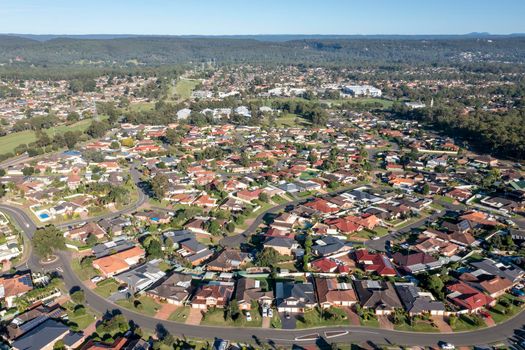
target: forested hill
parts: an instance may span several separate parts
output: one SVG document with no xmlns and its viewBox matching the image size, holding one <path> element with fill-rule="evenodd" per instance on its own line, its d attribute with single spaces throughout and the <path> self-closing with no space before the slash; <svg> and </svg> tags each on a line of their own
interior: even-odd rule
<svg viewBox="0 0 525 350">
<path fill-rule="evenodd" d="M 45 41 L 6 35 L 1 35 L 0 40 L 0 64 L 7 65 L 62 66 L 67 65 L 140 65 L 151 66 L 210 61 L 221 63 L 294 63 L 317 64 L 329 63 L 334 64 L 390 64 L 394 63 L 413 64 L 429 64 L 433 63 L 448 64 L 459 62 L 500 62 L 525 63 L 525 37 L 463 37 L 451 39 L 436 39 L 362 38 L 307 39 L 286 41 L 263 41 L 254 39 L 161 37 L 138 37 L 103 39 L 58 38 Z"/>
</svg>

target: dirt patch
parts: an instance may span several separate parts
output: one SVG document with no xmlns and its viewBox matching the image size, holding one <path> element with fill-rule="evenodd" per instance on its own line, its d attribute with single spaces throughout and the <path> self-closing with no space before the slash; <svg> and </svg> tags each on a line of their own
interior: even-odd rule
<svg viewBox="0 0 525 350">
<path fill-rule="evenodd" d="M 432 318 L 433 320 L 440 332 L 453 332 L 452 328 L 450 326 L 445 320 L 443 316 L 433 316 Z"/>
</svg>

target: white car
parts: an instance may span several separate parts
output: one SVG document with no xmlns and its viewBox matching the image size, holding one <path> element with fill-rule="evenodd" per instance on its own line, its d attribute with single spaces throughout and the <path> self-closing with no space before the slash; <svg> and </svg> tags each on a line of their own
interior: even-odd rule
<svg viewBox="0 0 525 350">
<path fill-rule="evenodd" d="M 271 317 L 269 318 L 273 317 L 273 310 L 272 309 L 268 309 L 268 317 Z"/>
<path fill-rule="evenodd" d="M 252 321 L 252 318 L 250 312 L 246 312 L 246 319 L 248 322 Z"/>
<path fill-rule="evenodd" d="M 92 278 L 91 277 L 91 281 L 94 283 L 97 283 L 103 280 L 104 278 L 100 276 L 96 276 Z"/>
<path fill-rule="evenodd" d="M 455 346 L 454 345 L 450 343 L 443 342 L 440 344 L 440 348 L 444 350 L 455 350 Z"/>
</svg>

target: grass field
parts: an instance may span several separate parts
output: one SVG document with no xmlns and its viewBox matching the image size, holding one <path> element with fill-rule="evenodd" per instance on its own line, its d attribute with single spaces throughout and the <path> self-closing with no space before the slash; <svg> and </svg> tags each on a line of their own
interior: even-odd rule
<svg viewBox="0 0 525 350">
<path fill-rule="evenodd" d="M 224 310 L 220 308 L 215 309 L 211 309 L 206 312 L 201 322 L 201 325 L 223 326 L 236 327 L 262 327 L 262 318 L 257 311 L 250 311 L 252 321 L 248 322 L 244 314 L 239 315 L 238 319 L 234 321 L 230 319 L 224 319 Z"/>
<path fill-rule="evenodd" d="M 192 92 L 199 83 L 199 80 L 181 79 L 176 83 L 175 87 L 174 92 L 177 98 L 185 100 L 185 99 L 189 99 L 191 96 Z"/>
<path fill-rule="evenodd" d="M 9 134 L 0 138 L 0 154 L 8 153 L 9 152 L 13 152 L 16 147 L 22 144 L 28 144 L 36 141 L 36 137 L 35 132 L 30 130 L 23 131 Z M 43 130 L 51 137 L 57 134 L 62 134 L 68 131 L 84 131 L 88 128 L 91 123 L 92 119 L 86 119 L 70 125 L 60 125 L 49 129 Z"/>
</svg>

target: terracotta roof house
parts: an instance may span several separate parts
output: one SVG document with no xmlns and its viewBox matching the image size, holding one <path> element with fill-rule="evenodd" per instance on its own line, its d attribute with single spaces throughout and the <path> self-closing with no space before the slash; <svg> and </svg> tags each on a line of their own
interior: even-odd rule
<svg viewBox="0 0 525 350">
<path fill-rule="evenodd" d="M 339 218 L 335 219 L 332 219 L 324 221 L 327 225 L 343 234 L 350 234 L 354 233 L 363 229 L 363 226 L 362 226 L 358 224 L 354 222 L 356 221 L 351 221 L 344 218 Z"/>
<path fill-rule="evenodd" d="M 270 291 L 266 291 L 262 289 L 261 285 L 261 281 L 254 279 L 242 277 L 237 281 L 235 294 L 235 298 L 238 303 L 239 309 L 244 310 L 250 310 L 253 302 L 257 302 L 260 305 L 266 304 L 267 305 L 271 305 L 273 298 L 273 293 Z"/>
<path fill-rule="evenodd" d="M 491 306 L 495 304 L 496 300 L 489 296 L 484 294 L 478 290 L 470 286 L 464 282 L 459 281 L 448 285 L 447 284 L 446 288 L 449 293 L 447 297 L 450 301 L 459 307 L 470 312 L 476 312 L 480 311 L 484 307 Z"/>
<path fill-rule="evenodd" d="M 360 249 L 355 252 L 355 258 L 357 263 L 360 264 L 365 271 L 371 273 L 376 273 L 381 276 L 396 276 L 397 272 L 391 262 L 384 254 L 378 253 L 371 253 L 364 249 Z"/>
<path fill-rule="evenodd" d="M 514 283 L 510 280 L 506 278 L 498 276 L 494 276 L 489 274 L 485 274 L 483 270 L 476 270 L 476 271 L 464 273 L 460 275 L 459 279 L 480 290 L 484 292 L 493 298 L 497 298 L 501 296 L 514 286 Z"/>
<path fill-rule="evenodd" d="M 134 246 L 134 247 L 114 254 L 105 256 L 101 258 L 94 260 L 92 264 L 94 268 L 100 270 L 102 274 L 106 277 L 110 277 L 128 270 L 134 265 L 138 264 L 140 260 L 145 258 L 145 252 L 141 247 Z"/>
<path fill-rule="evenodd" d="M 14 302 L 16 298 L 21 296 L 30 291 L 33 290 L 33 285 L 32 278 L 30 273 L 24 273 L 26 274 L 5 275 L 0 277 L 0 299 L 3 299 L 9 308 L 14 306 Z"/>
<path fill-rule="evenodd" d="M 322 308 L 328 308 L 334 306 L 351 306 L 357 302 L 357 298 L 351 283 L 339 283 L 336 278 L 326 278 L 316 277 L 314 280 L 317 300 Z"/>
<path fill-rule="evenodd" d="M 192 308 L 202 309 L 206 309 L 209 307 L 216 307 L 223 308 L 227 305 L 231 298 L 233 294 L 233 286 L 230 285 L 216 284 L 201 285 L 196 292 L 191 302 Z"/>
<path fill-rule="evenodd" d="M 384 281 L 364 280 L 356 280 L 354 283 L 356 293 L 363 308 L 367 308 L 374 309 L 377 315 L 387 315 L 393 312 L 397 308 L 401 308 L 402 306 L 401 302 L 392 283 Z"/>
<path fill-rule="evenodd" d="M 318 212 L 322 214 L 330 214 L 338 212 L 340 209 L 338 206 L 325 200 L 325 199 L 318 198 L 314 200 L 303 205 L 309 208 L 311 208 Z"/>
<path fill-rule="evenodd" d="M 167 278 L 160 281 L 153 286 L 149 290 L 145 291 L 145 294 L 153 298 L 161 301 L 165 301 L 170 304 L 177 305 L 182 305 L 187 301 L 193 290 L 192 283 L 192 275 L 175 272 Z"/>
</svg>

